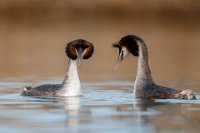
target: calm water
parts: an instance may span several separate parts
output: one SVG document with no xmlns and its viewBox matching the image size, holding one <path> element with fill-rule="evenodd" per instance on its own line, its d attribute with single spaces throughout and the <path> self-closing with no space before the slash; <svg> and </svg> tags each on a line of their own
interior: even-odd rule
<svg viewBox="0 0 200 133">
<path fill-rule="evenodd" d="M 160 84 L 171 87 L 185 89 L 191 89 L 197 93 L 200 93 L 200 75 L 199 71 L 200 65 L 200 9 L 198 1 L 178 0 L 158 1 L 133 0 L 113 1 L 104 0 L 98 1 L 87 0 L 83 2 L 82 0 L 48 0 L 48 2 L 39 0 L 1 0 L 0 3 L 0 106 L 0 132 L 5 133 L 28 133 L 42 132 L 54 133 L 56 132 L 67 133 L 133 133 L 199 133 L 200 129 L 200 95 L 197 96 L 197 100 L 188 101 L 186 100 L 166 100 L 144 101 L 135 100 L 132 94 L 132 89 L 137 67 L 137 59 L 131 56 L 126 59 L 115 72 L 113 66 L 118 54 L 118 50 L 111 48 L 112 43 L 116 42 L 123 36 L 129 34 L 136 34 L 143 38 L 147 44 L 149 51 L 149 60 L 154 80 Z M 42 97 L 38 98 L 20 96 L 23 87 L 28 85 L 33 86 L 40 85 L 46 83 L 60 83 L 65 74 L 68 59 L 66 57 L 64 50 L 67 43 L 78 38 L 83 38 L 93 43 L 95 47 L 95 51 L 93 56 L 90 60 L 82 62 L 79 72 L 81 81 L 84 89 L 84 94 L 82 97 L 60 98 L 46 98 Z"/>
<path fill-rule="evenodd" d="M 118 81 L 92 82 L 83 82 L 84 94 L 82 97 L 59 98 L 54 98 L 40 97 L 36 98 L 30 97 L 24 97 L 20 96 L 21 89 L 26 82 L 22 81 L 20 82 L 1 82 L 0 85 L 0 114 L 1 118 L 0 123 L 0 131 L 5 133 L 10 132 L 18 132 L 22 133 L 33 132 L 51 132 L 90 133 L 96 132 L 99 133 L 123 133 L 121 132 L 131 133 L 135 132 L 140 133 L 147 133 L 162 132 L 185 133 L 189 132 L 194 133 L 198 133 L 200 129 L 199 125 L 200 123 L 200 95 L 197 96 L 197 100 L 188 101 L 184 100 L 161 100 L 149 101 L 135 100 L 132 94 L 132 82 Z M 42 83 L 60 82 L 62 80 L 57 78 L 52 80 L 47 80 Z M 41 84 L 41 82 L 37 83 Z"/>
</svg>

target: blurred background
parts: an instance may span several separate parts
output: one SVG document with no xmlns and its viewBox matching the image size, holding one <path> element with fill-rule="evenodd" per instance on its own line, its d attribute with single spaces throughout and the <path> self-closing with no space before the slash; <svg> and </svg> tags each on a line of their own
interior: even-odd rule
<svg viewBox="0 0 200 133">
<path fill-rule="evenodd" d="M 137 58 L 130 56 L 124 61 L 116 71 L 113 71 L 113 67 L 119 50 L 111 48 L 112 43 L 116 42 L 123 36 L 129 34 L 136 34 L 145 40 L 149 49 L 150 59 L 150 64 L 154 78 L 157 82 L 168 81 L 177 81 L 196 82 L 200 81 L 199 69 L 200 67 L 200 14 L 200 2 L 197 0 L 169 0 L 165 1 L 157 0 L 150 1 L 140 0 L 103 0 L 99 1 L 87 0 L 16 0 L 0 0 L 0 78 L 26 78 L 30 77 L 45 78 L 63 77 L 65 74 L 68 60 L 64 51 L 65 47 L 68 42 L 78 38 L 82 38 L 92 42 L 95 46 L 95 53 L 91 59 L 82 62 L 79 72 L 82 81 L 111 80 L 134 80 L 137 66 Z"/>
</svg>

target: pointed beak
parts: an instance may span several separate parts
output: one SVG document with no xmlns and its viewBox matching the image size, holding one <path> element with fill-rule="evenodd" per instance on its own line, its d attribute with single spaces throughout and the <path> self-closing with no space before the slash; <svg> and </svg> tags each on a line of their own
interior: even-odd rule
<svg viewBox="0 0 200 133">
<path fill-rule="evenodd" d="M 119 53 L 118 59 L 117 60 L 114 66 L 114 70 L 116 70 L 119 65 L 120 65 L 123 60 L 123 54 L 122 49 Z"/>
<path fill-rule="evenodd" d="M 79 48 L 77 51 L 78 58 L 77 56 L 78 66 L 80 70 L 80 65 L 83 58 L 83 49 Z"/>
</svg>

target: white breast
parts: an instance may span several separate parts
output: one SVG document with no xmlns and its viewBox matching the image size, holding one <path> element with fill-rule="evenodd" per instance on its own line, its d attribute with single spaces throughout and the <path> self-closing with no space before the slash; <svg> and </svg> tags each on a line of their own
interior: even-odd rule
<svg viewBox="0 0 200 133">
<path fill-rule="evenodd" d="M 82 95 L 82 90 L 78 74 L 77 69 L 77 60 L 71 60 L 70 59 L 69 64 L 67 75 L 67 78 L 64 80 L 63 85 L 63 89 L 64 91 L 63 96 L 78 96 Z"/>
</svg>

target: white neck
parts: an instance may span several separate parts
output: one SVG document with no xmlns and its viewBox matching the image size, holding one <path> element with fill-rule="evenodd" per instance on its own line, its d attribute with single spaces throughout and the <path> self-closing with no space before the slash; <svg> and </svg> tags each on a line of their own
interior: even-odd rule
<svg viewBox="0 0 200 133">
<path fill-rule="evenodd" d="M 148 60 L 148 51 L 146 46 L 145 43 L 141 42 L 138 43 L 140 43 L 139 46 L 139 55 L 138 64 L 137 73 L 136 80 L 134 85 L 134 89 L 141 88 L 141 86 L 145 86 L 151 84 L 155 83 L 154 82 L 152 78 L 151 72 L 149 67 Z"/>
<path fill-rule="evenodd" d="M 82 94 L 82 90 L 78 74 L 77 69 L 77 60 L 74 60 L 70 59 L 69 62 L 67 74 L 64 80 L 62 85 L 63 85 L 64 94 L 62 95 L 67 96 L 77 96 Z"/>
</svg>

